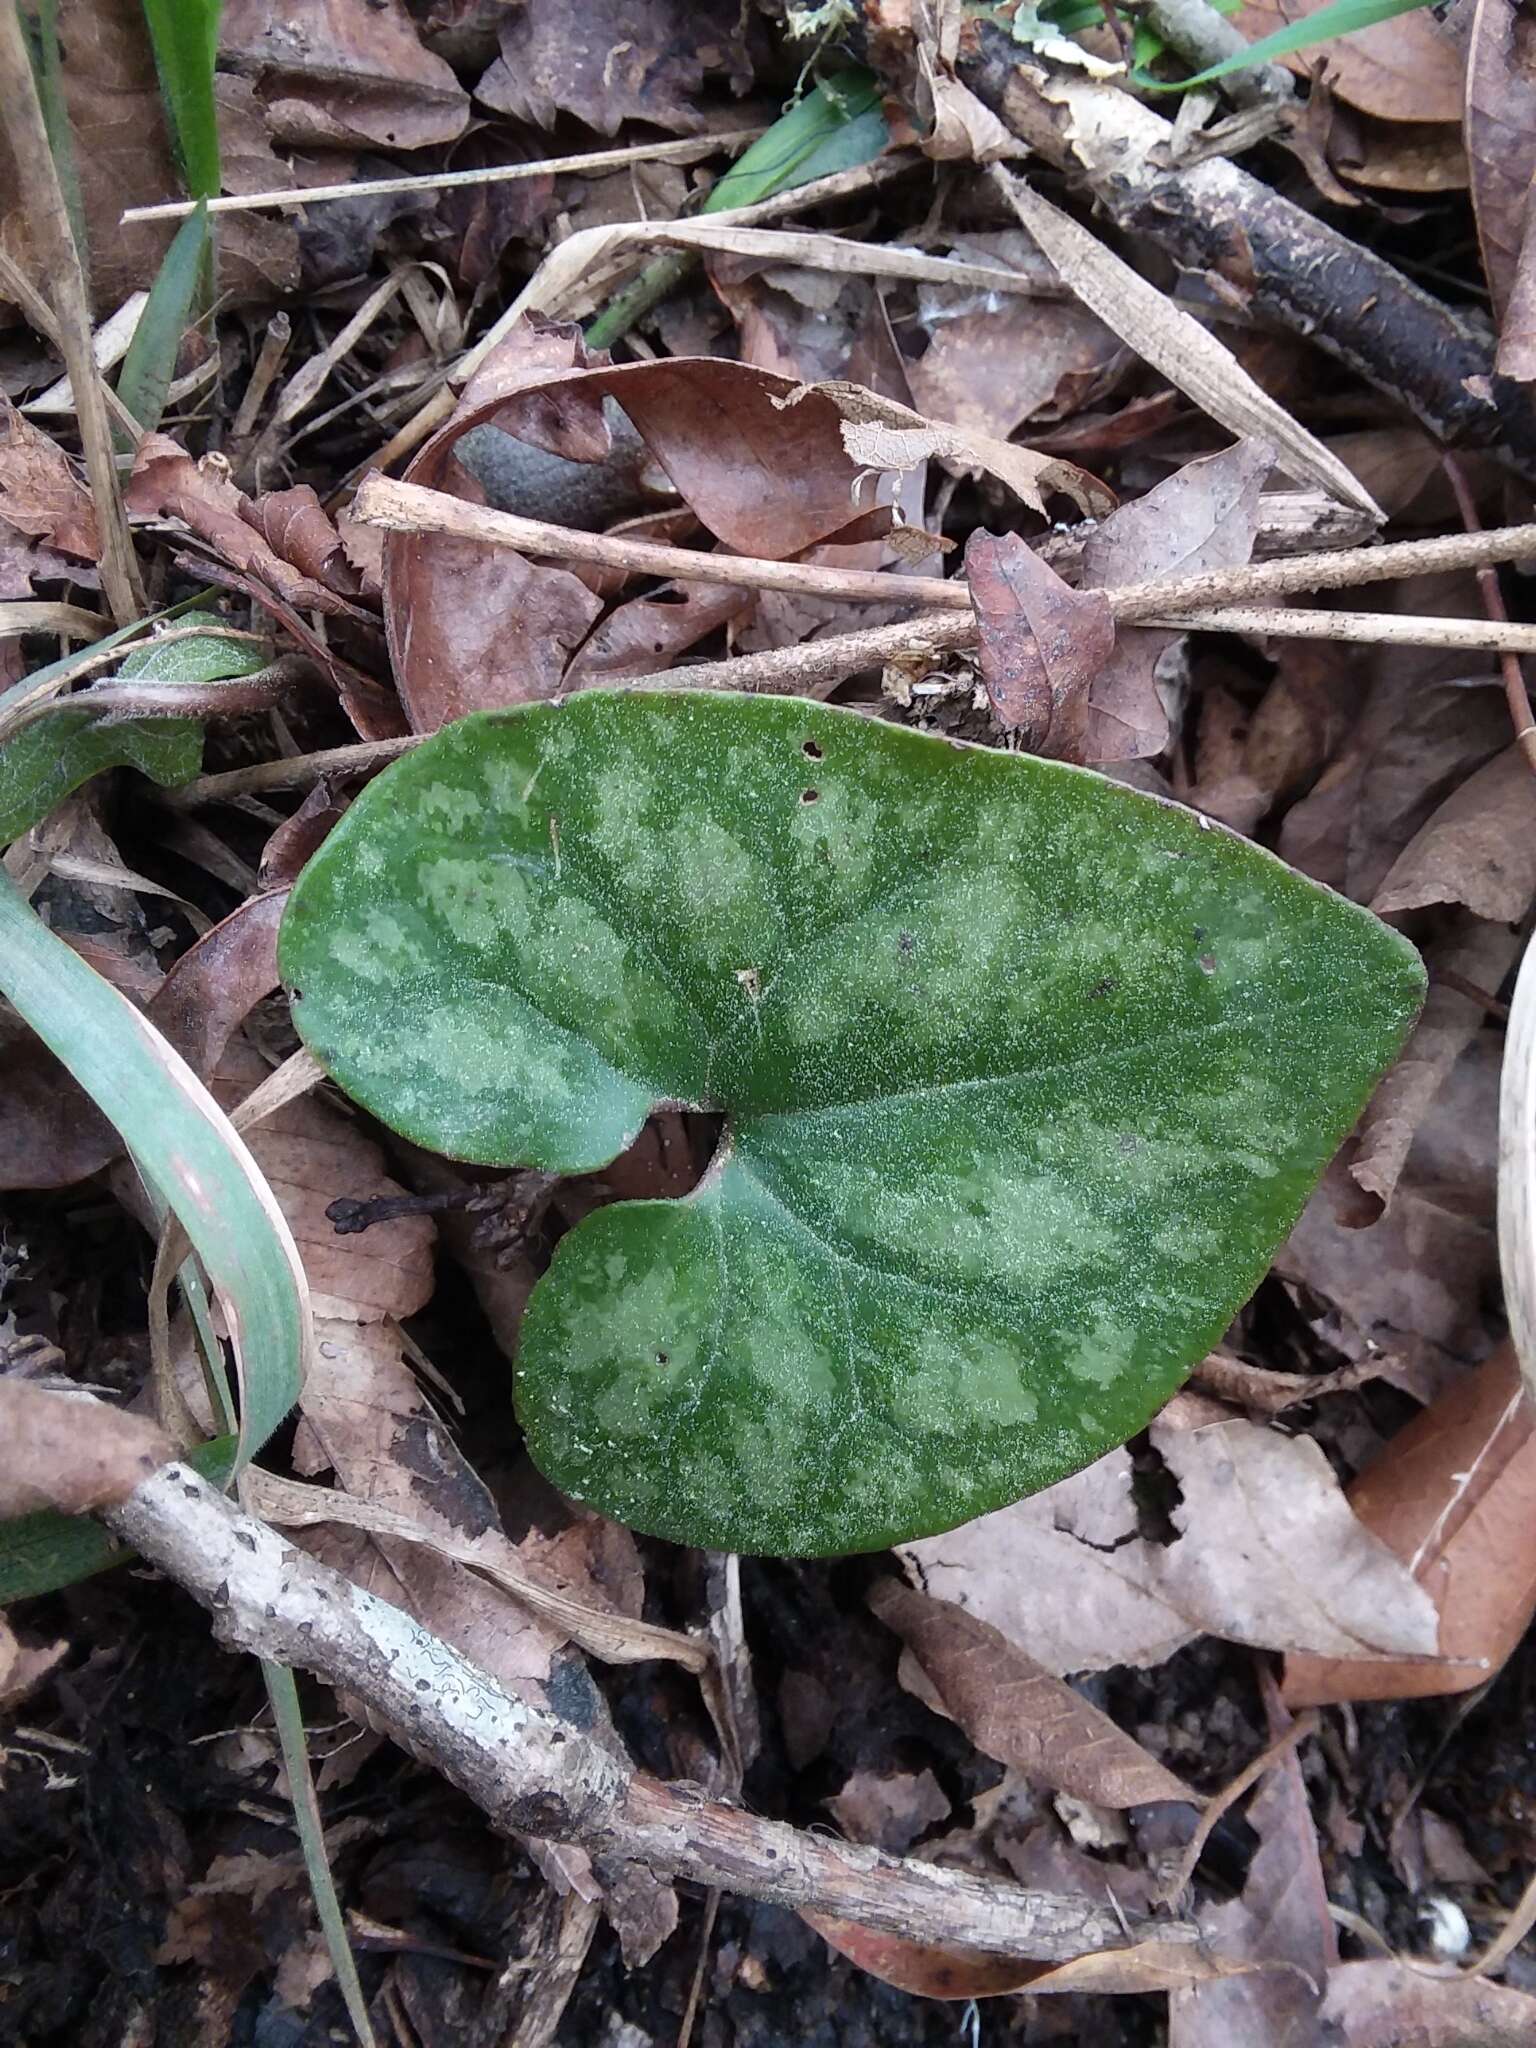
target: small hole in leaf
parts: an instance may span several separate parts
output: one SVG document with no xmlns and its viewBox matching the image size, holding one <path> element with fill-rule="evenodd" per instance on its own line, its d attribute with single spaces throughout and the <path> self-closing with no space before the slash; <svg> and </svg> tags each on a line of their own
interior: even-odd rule
<svg viewBox="0 0 1536 2048">
<path fill-rule="evenodd" d="M 807 739 L 803 744 L 803 753 L 807 758 L 820 761 L 823 757 L 823 749 L 813 740 Z"/>
<path fill-rule="evenodd" d="M 660 1366 L 666 1366 L 669 1362 L 669 1354 L 664 1351 L 658 1351 L 656 1355 L 656 1363 Z"/>
<path fill-rule="evenodd" d="M 818 801 L 820 793 L 816 788 L 808 788 L 802 791 L 800 800 L 802 804 L 812 804 Z"/>
</svg>

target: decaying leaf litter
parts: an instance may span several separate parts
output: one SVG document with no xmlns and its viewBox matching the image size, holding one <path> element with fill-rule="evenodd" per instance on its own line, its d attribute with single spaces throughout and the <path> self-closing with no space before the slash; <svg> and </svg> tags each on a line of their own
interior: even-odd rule
<svg viewBox="0 0 1536 2048">
<path fill-rule="evenodd" d="M 188 1115 L 232 1118 L 306 1335 L 289 1394 L 243 1355 L 244 1400 L 298 1406 L 224 1509 L 185 1486 L 209 1551 L 301 1556 L 404 1609 L 529 1731 L 521 1788 L 491 1829 L 475 1758 L 393 1712 L 325 1639 L 299 1681 L 326 1842 L 360 1975 L 349 2011 L 380 2040 L 853 2040 L 1525 2040 L 1536 2022 L 1520 1895 L 1533 1865 L 1521 1642 L 1536 1593 L 1520 1345 L 1504 1342 L 1494 1195 L 1507 1009 L 1535 890 L 1523 680 L 1532 438 L 1524 190 L 1535 144 L 1523 20 L 1502 0 L 1398 18 L 1179 98 L 1155 90 L 1226 54 L 1160 9 L 1100 22 L 873 6 L 816 21 L 671 6 L 380 7 L 224 8 L 205 124 L 128 0 L 74 0 L 24 21 L 51 176 L 34 153 L 0 224 L 0 802 L 16 899 L 148 1020 Z M 275 944 L 288 893 L 380 767 L 462 716 L 625 682 L 816 698 L 900 728 L 1093 768 L 1244 835 L 1404 932 L 1429 969 L 1414 1033 L 1246 1306 L 1147 1430 L 1044 1492 L 875 1555 L 799 1563 L 674 1547 L 560 1497 L 527 1457 L 507 1395 L 524 1309 L 553 1255 L 693 1187 L 717 1145 L 707 1117 L 664 1107 L 617 1160 L 564 1178 L 457 1161 L 342 1097 L 295 1035 Z M 218 1652 L 201 1611 L 139 1565 L 12 1608 L 0 1652 L 7 1707 L 7 2021 L 16 2040 L 328 2038 L 349 2020 L 293 1829 L 293 1780 L 252 1662 Z M 218 1479 L 238 1457 L 215 1365 L 242 1338 L 245 1282 L 207 1238 L 209 1297 L 136 1130 L 137 1171 L 65 1026 L 7 981 L 0 1324 L 19 1513 L 120 1497 L 172 1441 Z M 120 211 L 210 196 L 218 267 L 157 380 L 117 372 L 177 224 Z M 836 850 L 841 779 L 821 727 L 795 765 L 801 830 Z M 116 1524 L 195 1593 L 201 1581 L 142 1487 Z M 15 1523 L 7 1592 L 37 1586 L 57 1523 Z M 886 1169 L 896 1246 L 923 1244 L 910 1159 Z M 886 819 L 875 856 L 894 884 L 923 858 Z M 227 1583 L 226 1639 L 281 1658 Z M 784 163 L 760 169 L 788 102 L 810 88 Z M 73 1521 L 77 1568 L 112 1555 L 100 1523 Z M 762 966 L 730 960 L 744 1017 L 765 1001 Z M 1304 11 L 1247 7 L 1235 25 L 1252 42 Z M 1224 943 L 1204 935 L 1188 972 L 1219 977 Z M 156 432 L 121 401 L 164 389 Z M 957 1395 L 995 1367 L 949 1355 Z M 832 1836 L 895 1858 L 870 1875 Z"/>
</svg>

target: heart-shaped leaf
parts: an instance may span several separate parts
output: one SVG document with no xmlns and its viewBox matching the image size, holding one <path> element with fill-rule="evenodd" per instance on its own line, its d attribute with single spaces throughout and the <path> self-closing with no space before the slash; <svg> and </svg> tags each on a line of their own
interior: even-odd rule
<svg viewBox="0 0 1536 2048">
<path fill-rule="evenodd" d="M 1413 949 L 1373 918 L 1201 818 L 1079 769 L 949 742 L 801 701 L 594 692 L 457 722 L 374 780 L 299 878 L 282 928 L 279 962 L 302 1036 L 349 1093 L 417 1142 L 465 1159 L 578 1173 L 611 1161 L 659 1103 L 699 1105 L 726 1117 L 717 1158 L 686 1200 L 618 1202 L 570 1230 L 530 1300 L 518 1360 L 517 1405 L 535 1459 L 556 1485 L 643 1530 L 698 1545 L 789 1554 L 844 1553 L 947 1528 L 1065 1476 L 1140 1428 L 1245 1299 L 1416 1013 L 1424 976 Z"/>
</svg>

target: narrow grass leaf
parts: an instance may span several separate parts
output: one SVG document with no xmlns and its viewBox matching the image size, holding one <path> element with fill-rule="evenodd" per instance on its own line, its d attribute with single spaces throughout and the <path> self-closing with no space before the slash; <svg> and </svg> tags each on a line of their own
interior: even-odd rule
<svg viewBox="0 0 1536 2048">
<path fill-rule="evenodd" d="M 1145 91 L 1184 91 L 1240 71 L 1377 24 L 1429 4 L 1429 0 L 1331 0 L 1328 4 L 1251 45 L 1244 54 L 1227 59 L 1189 78 L 1171 84 L 1133 73 L 1133 81 Z"/>
<path fill-rule="evenodd" d="M 123 363 L 117 385 L 119 399 L 147 433 L 157 429 L 164 411 L 182 337 L 190 320 L 209 246 L 209 225 L 206 206 L 200 201 L 195 211 L 182 224 L 163 258 Z"/>
<path fill-rule="evenodd" d="M 260 1659 L 291 1792 L 296 1827 L 316 1912 L 349 2017 L 363 2048 L 377 2047 L 327 1855 L 322 1820 L 311 1771 L 305 1727 L 293 1672 L 283 1664 Z"/>
<path fill-rule="evenodd" d="M 289 1227 L 245 1144 L 203 1084 L 149 1021 L 39 920 L 13 883 L 0 880 L 0 991 L 67 1067 L 120 1134 L 149 1186 L 176 1213 L 220 1298 L 233 1341 L 242 1400 L 237 1469 L 267 1440 L 297 1400 L 312 1339 L 307 1283 Z"/>
<path fill-rule="evenodd" d="M 222 0 L 142 0 L 162 91 L 189 195 L 194 198 L 212 198 L 220 191 L 221 169 L 218 122 L 213 87 Z"/>
</svg>

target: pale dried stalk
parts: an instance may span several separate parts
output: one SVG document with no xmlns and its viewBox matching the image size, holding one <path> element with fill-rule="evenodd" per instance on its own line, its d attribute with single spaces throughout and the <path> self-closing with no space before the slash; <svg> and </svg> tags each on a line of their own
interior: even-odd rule
<svg viewBox="0 0 1536 2048">
<path fill-rule="evenodd" d="M 1501 1275 L 1511 1338 L 1527 1391 L 1536 1399 L 1536 946 L 1527 945 L 1517 979 L 1505 1037 L 1499 1116 L 1498 1228 Z"/>
<path fill-rule="evenodd" d="M 0 122 L 12 147 L 20 198 L 31 236 L 50 277 L 59 344 L 77 395 L 77 414 L 88 476 L 96 506 L 103 548 L 100 566 L 102 587 L 116 622 L 124 625 L 143 613 L 144 601 L 119 487 L 106 406 L 92 351 L 92 325 L 85 282 L 58 179 L 15 0 L 0 0 Z"/>
<path fill-rule="evenodd" d="M 739 254 L 803 268 L 843 275 L 871 275 L 906 281 L 1058 301 L 1070 295 L 1061 281 L 999 266 L 932 256 L 911 248 L 853 241 L 827 231 L 781 230 L 735 225 L 723 214 L 693 221 L 641 223 L 623 228 L 625 240 L 638 245 Z"/>
<path fill-rule="evenodd" d="M 205 201 L 208 213 L 300 209 L 320 202 L 419 192 L 436 192 L 565 173 L 592 174 L 638 163 L 695 161 L 721 151 L 745 146 L 766 131 L 755 127 L 722 131 L 669 142 L 656 142 L 490 167 L 275 190 L 249 195 L 226 195 Z M 120 224 L 186 218 L 198 202 L 167 202 L 130 208 L 120 216 Z"/>
<path fill-rule="evenodd" d="M 309 1671 L 360 1700 L 401 1745 L 459 1787 L 504 1831 L 569 1842 L 703 1883 L 791 1906 L 806 1906 L 910 1939 L 1050 1961 L 1126 1946 L 1147 1934 L 1164 1943 L 1194 1943 L 1198 1932 L 1185 1922 L 1136 1922 L 1084 1898 L 1062 1897 L 810 1834 L 710 1800 L 696 1788 L 666 1786 L 626 1767 L 575 1723 L 509 1693 L 414 1619 L 298 1550 L 270 1527 L 239 1509 L 185 1466 L 172 1464 L 153 1475 L 102 1517 L 110 1527 L 211 1611 L 215 1635 L 226 1645 Z"/>
<path fill-rule="evenodd" d="M 964 579 L 921 578 L 685 549 L 615 535 L 587 533 L 482 506 L 417 485 L 374 474 L 361 485 L 353 509 L 357 520 L 392 531 L 441 534 L 511 547 L 525 554 L 579 561 L 660 578 L 749 587 L 846 601 L 909 604 L 917 608 L 971 613 L 970 593 Z M 1113 588 L 1104 593 L 1117 619 L 1152 624 L 1195 610 L 1359 585 L 1437 570 L 1473 567 L 1536 553 L 1536 523 L 1427 540 L 1313 554 Z"/>
<path fill-rule="evenodd" d="M 244 768 L 203 776 L 180 787 L 155 791 L 156 800 L 169 809 L 184 809 L 277 789 L 311 786 L 327 775 L 366 771 L 386 764 L 419 743 L 425 735 L 411 735 L 400 738 L 364 742 L 251 764 Z"/>
</svg>

